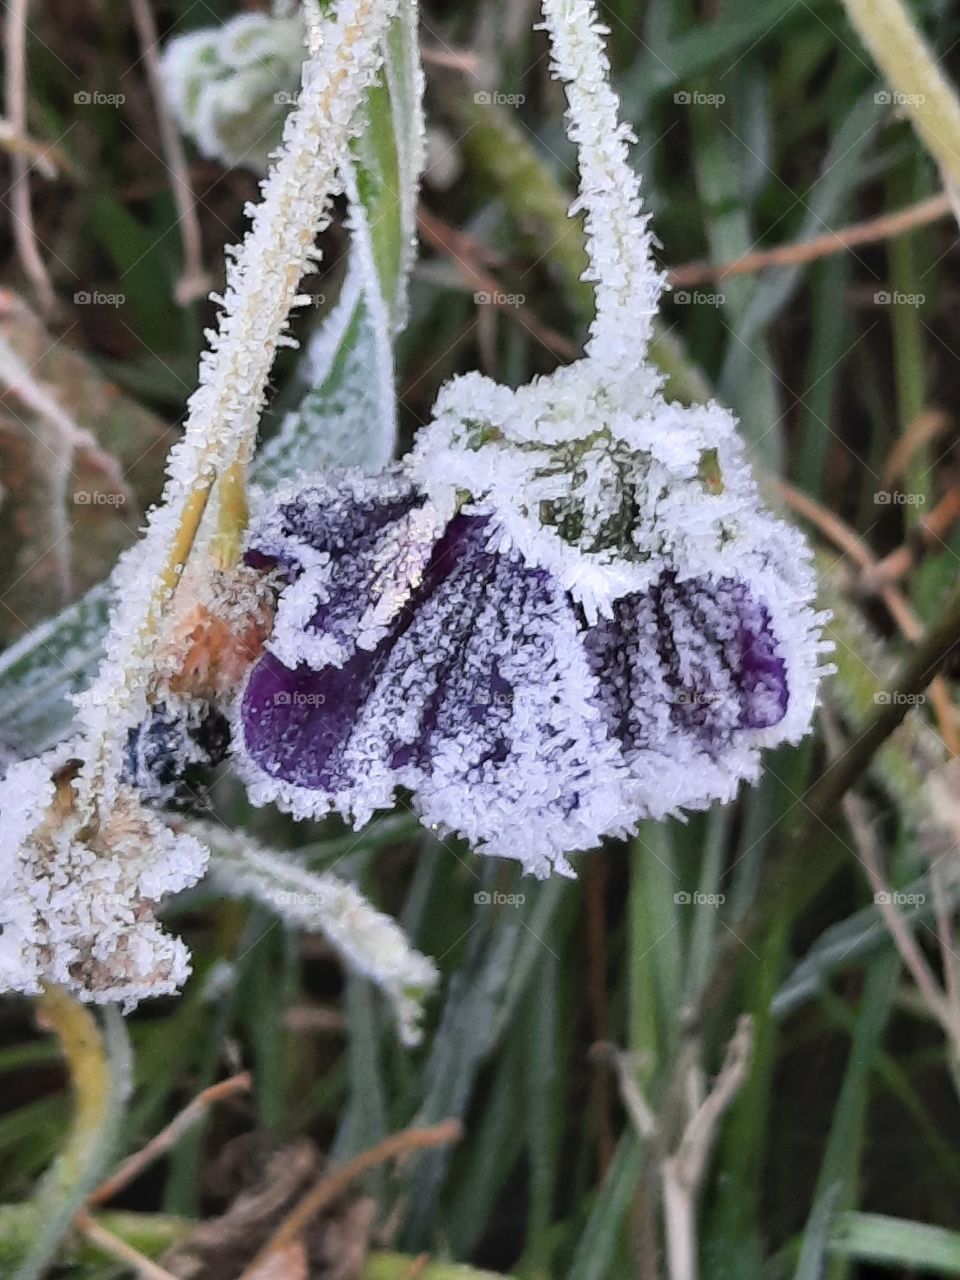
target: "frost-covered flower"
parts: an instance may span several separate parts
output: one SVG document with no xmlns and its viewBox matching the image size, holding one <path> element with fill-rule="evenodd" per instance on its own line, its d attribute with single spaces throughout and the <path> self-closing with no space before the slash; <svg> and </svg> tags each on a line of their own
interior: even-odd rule
<svg viewBox="0 0 960 1280">
<path fill-rule="evenodd" d="M 161 63 L 162 79 L 167 99 L 181 129 L 204 155 L 232 167 L 241 166 L 261 173 L 266 170 L 270 154 L 280 142 L 284 118 L 295 99 L 304 53 L 304 25 L 300 14 L 288 17 L 246 12 L 220 24 L 172 38 L 164 48 Z"/>
<path fill-rule="evenodd" d="M 374 478 L 346 471 L 280 491 L 254 529 L 248 560 L 275 575 L 280 595 L 273 637 L 246 682 L 234 732 L 239 764 L 255 803 L 275 802 L 300 817 L 320 817 L 333 810 L 361 824 L 405 787 L 425 823 L 461 834 L 481 851 L 519 859 L 537 874 L 568 869 L 565 855 L 634 829 L 636 821 L 731 798 L 740 780 L 757 776 L 759 747 L 800 736 L 812 711 L 817 655 L 813 616 L 796 587 L 810 586 L 800 535 L 750 506 L 740 523 L 741 545 L 723 544 L 722 520 L 739 529 L 722 501 L 711 530 L 720 550 L 696 567 L 661 554 L 617 567 L 638 572 L 638 582 L 591 620 L 584 608 L 572 557 L 564 577 L 552 562 L 552 542 L 522 548 L 509 534 L 497 505 L 479 490 L 454 511 L 436 505 L 403 467 Z M 704 541 L 711 540 L 710 520 L 703 514 Z"/>
<path fill-rule="evenodd" d="M 589 0 L 543 0 L 556 71 L 567 83 L 571 135 L 578 145 L 581 192 L 597 306 L 585 359 L 515 391 L 475 374 L 455 380 L 441 392 L 432 421 L 403 465 L 374 479 L 349 472 L 306 480 L 275 495 L 254 528 L 247 561 L 273 573 L 279 596 L 273 635 L 246 683 L 235 726 L 238 757 L 255 802 L 274 801 L 302 818 L 336 811 L 360 823 L 406 788 L 425 823 L 461 834 L 482 851 L 516 858 L 536 874 L 570 870 L 565 855 L 634 829 L 638 821 L 724 801 L 760 772 L 760 748 L 799 739 L 811 725 L 822 651 L 809 555 L 801 535 L 763 509 L 730 413 L 713 403 L 688 409 L 664 400 L 662 377 L 646 355 L 663 280 L 651 259 L 651 246 L 594 12 Z"/>
<path fill-rule="evenodd" d="M 44 983 L 62 984 L 90 1003 L 121 1002 L 132 1008 L 143 997 L 169 994 L 182 985 L 190 971 L 189 954 L 183 942 L 162 932 L 154 910 L 163 897 L 194 885 L 205 873 L 208 851 L 192 836 L 175 834 L 143 806 L 133 788 L 122 785 L 108 818 L 93 827 L 78 814 L 73 783 L 79 764 L 66 746 L 47 756 L 13 765 L 0 783 L 0 989 L 38 995 Z"/>
</svg>

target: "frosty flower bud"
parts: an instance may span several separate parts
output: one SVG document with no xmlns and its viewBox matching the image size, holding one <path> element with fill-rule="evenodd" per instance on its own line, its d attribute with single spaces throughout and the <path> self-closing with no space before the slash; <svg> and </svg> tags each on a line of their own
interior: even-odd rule
<svg viewBox="0 0 960 1280">
<path fill-rule="evenodd" d="M 174 834 L 154 815 L 144 809 L 132 788 L 120 786 L 113 809 L 98 826 L 89 826 L 77 812 L 73 782 L 79 766 L 66 747 L 48 756 L 13 765 L 0 783 L 0 989 L 38 995 L 45 982 L 66 986 L 83 1000 L 96 1003 L 121 1002 L 131 1007 L 144 997 L 170 993 L 184 983 L 190 968 L 186 945 L 162 931 L 154 916 L 157 906 L 165 896 L 196 884 L 206 870 L 207 852 L 194 837 Z"/>
<path fill-rule="evenodd" d="M 230 167 L 244 167 L 262 173 L 281 138 L 283 121 L 295 99 L 304 52 L 304 26 L 300 16 L 282 17 L 247 12 L 218 25 L 172 38 L 164 49 L 161 65 L 167 100 L 181 128 L 203 154 Z"/>
</svg>

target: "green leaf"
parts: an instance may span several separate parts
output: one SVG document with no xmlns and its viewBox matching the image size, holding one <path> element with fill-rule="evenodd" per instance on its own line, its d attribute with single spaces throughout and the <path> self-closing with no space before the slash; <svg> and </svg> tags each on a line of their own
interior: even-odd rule
<svg viewBox="0 0 960 1280">
<path fill-rule="evenodd" d="M 833 1255 L 895 1266 L 906 1266 L 940 1274 L 960 1275 L 960 1234 L 926 1224 L 877 1214 L 850 1212 L 840 1216 L 834 1226 L 828 1250 Z"/>
</svg>

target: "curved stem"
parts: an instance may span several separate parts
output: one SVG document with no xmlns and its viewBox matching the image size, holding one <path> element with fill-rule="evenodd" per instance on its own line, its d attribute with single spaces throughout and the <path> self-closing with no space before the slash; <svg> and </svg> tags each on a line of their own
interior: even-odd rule
<svg viewBox="0 0 960 1280">
<path fill-rule="evenodd" d="M 917 132 L 940 167 L 952 191 L 955 207 L 957 194 L 960 190 L 960 102 L 925 43 L 901 0 L 843 0 L 850 20 L 873 57 L 891 90 L 890 100 L 908 114 Z"/>
<path fill-rule="evenodd" d="M 581 193 L 571 212 L 583 209 L 586 215 L 587 249 L 590 260 L 588 277 L 596 283 L 596 314 L 591 326 L 587 354 L 610 365 L 637 367 L 645 360 L 664 279 L 652 260 L 651 238 L 641 211 L 640 183 L 629 161 L 627 146 L 633 135 L 619 117 L 619 99 L 609 82 L 609 65 L 603 41 L 604 28 L 599 24 L 592 0 L 543 0 L 544 24 L 550 35 L 555 73 L 566 82 L 570 136 L 577 146 Z"/>
</svg>

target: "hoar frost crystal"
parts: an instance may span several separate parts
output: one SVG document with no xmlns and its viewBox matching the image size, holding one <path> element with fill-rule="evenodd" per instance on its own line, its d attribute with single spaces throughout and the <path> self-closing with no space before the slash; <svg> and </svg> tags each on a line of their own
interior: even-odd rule
<svg viewBox="0 0 960 1280">
<path fill-rule="evenodd" d="M 333 810 L 361 824 L 405 787 L 424 822 L 467 838 L 480 851 L 518 859 L 537 875 L 571 871 L 566 855 L 635 829 L 636 822 L 731 799 L 740 781 L 757 778 L 760 748 L 800 739 L 811 724 L 823 650 L 808 551 L 799 533 L 763 509 L 731 415 L 716 404 L 688 408 L 667 402 L 647 351 L 663 279 L 655 267 L 633 172 L 593 8 L 582 0 L 545 0 L 556 71 L 567 83 L 571 135 L 579 147 L 581 195 L 598 306 L 584 359 L 516 391 L 475 374 L 456 379 L 440 393 L 434 417 L 403 464 L 373 479 L 351 471 L 302 480 L 273 495 L 252 531 L 247 563 L 270 574 L 279 594 L 274 630 L 243 691 L 234 729 L 238 761 L 255 803 L 274 802 L 299 817 L 320 817 Z"/>
</svg>

